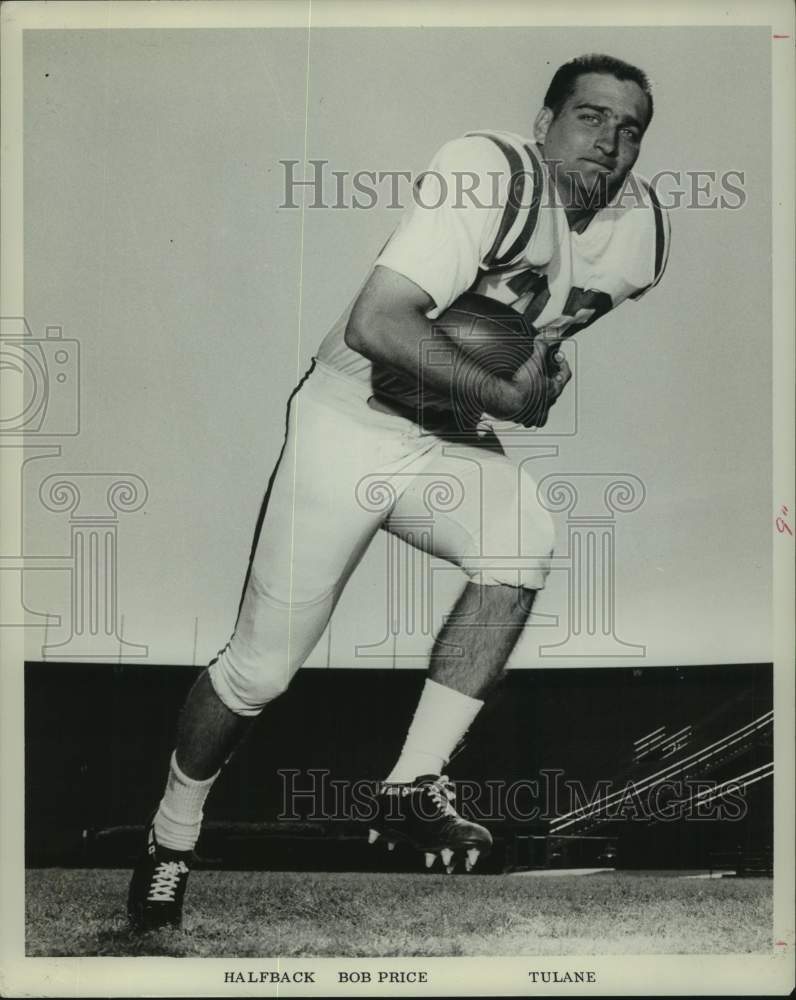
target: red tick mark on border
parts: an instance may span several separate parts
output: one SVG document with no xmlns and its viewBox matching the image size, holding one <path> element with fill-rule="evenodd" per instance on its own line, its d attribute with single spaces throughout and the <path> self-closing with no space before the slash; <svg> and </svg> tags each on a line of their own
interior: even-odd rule
<svg viewBox="0 0 796 1000">
<path fill-rule="evenodd" d="M 774 34 L 773 33 L 772 38 L 777 39 L 786 39 L 790 38 L 790 35 L 784 34 Z"/>
</svg>

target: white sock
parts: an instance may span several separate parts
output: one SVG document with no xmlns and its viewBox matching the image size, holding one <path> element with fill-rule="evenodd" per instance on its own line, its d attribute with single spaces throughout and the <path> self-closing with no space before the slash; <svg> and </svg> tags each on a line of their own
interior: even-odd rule
<svg viewBox="0 0 796 1000">
<path fill-rule="evenodd" d="M 209 792 L 220 771 L 208 779 L 200 780 L 191 779 L 182 772 L 176 762 L 176 754 L 172 753 L 165 791 L 154 819 L 155 836 L 159 844 L 169 849 L 179 851 L 189 851 L 193 849 L 199 837 L 203 815 L 203 806 Z"/>
<path fill-rule="evenodd" d="M 407 782 L 425 774 L 441 774 L 459 740 L 463 737 L 482 706 L 484 702 L 427 679 L 399 758 L 386 780 L 390 782 Z"/>
</svg>

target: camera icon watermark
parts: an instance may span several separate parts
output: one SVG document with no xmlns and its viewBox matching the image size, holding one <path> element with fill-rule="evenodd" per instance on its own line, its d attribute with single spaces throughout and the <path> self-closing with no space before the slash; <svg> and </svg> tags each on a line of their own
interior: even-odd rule
<svg viewBox="0 0 796 1000">
<path fill-rule="evenodd" d="M 79 341 L 63 337 L 61 326 L 47 326 L 43 338 L 34 336 L 24 317 L 1 317 L 0 322 L 0 372 L 2 379 L 0 414 L 0 435 L 75 436 L 80 431 L 80 364 Z"/>
</svg>

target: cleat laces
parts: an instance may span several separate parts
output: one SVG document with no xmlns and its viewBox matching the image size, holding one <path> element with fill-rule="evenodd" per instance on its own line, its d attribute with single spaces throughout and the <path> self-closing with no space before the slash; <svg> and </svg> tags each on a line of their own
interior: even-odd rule
<svg viewBox="0 0 796 1000">
<path fill-rule="evenodd" d="M 184 861 L 164 861 L 157 865 L 153 875 L 150 891 L 147 897 L 148 902 L 171 902 L 175 900 L 176 890 L 182 877 L 188 874 L 189 870 Z"/>
<path fill-rule="evenodd" d="M 429 794 L 443 815 L 458 815 L 452 803 L 455 801 L 455 792 L 451 782 L 447 775 L 441 775 L 437 780 L 426 786 Z"/>
</svg>

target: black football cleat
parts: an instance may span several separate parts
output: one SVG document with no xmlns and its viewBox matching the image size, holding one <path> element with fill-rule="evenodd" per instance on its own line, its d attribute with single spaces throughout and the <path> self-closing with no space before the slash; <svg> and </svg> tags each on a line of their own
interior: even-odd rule
<svg viewBox="0 0 796 1000">
<path fill-rule="evenodd" d="M 408 783 L 382 783 L 377 798 L 377 816 L 369 831 L 368 840 L 371 845 L 382 836 L 386 842 L 388 850 L 393 850 L 397 842 L 404 842 L 425 855 L 425 868 L 433 868 L 438 854 L 445 869 L 449 874 L 454 871 L 457 860 L 463 861 L 466 872 L 472 870 L 479 858 L 490 854 L 492 838 L 488 830 L 479 824 L 463 819 L 454 808 L 455 792 L 452 784 L 447 776 L 423 775 Z"/>
<path fill-rule="evenodd" d="M 193 852 L 171 850 L 158 844 L 154 832 L 154 827 L 151 823 L 147 832 L 146 850 L 134 869 L 129 888 L 127 908 L 129 921 L 134 930 L 141 932 L 167 927 L 179 928 L 182 923 L 182 908 Z"/>
</svg>

